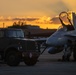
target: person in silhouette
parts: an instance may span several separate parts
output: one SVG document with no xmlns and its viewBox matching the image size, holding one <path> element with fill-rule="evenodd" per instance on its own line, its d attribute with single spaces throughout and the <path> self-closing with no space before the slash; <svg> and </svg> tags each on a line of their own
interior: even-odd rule
<svg viewBox="0 0 76 75">
<path fill-rule="evenodd" d="M 70 59 L 70 58 L 74 44 L 74 42 L 70 40 L 68 40 L 66 44 L 64 46 L 64 53 L 62 57 L 62 61 L 69 61 Z"/>
</svg>

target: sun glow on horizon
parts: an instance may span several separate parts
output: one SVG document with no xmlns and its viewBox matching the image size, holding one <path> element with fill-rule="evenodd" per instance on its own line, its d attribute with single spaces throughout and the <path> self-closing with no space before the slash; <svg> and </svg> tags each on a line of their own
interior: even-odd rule
<svg viewBox="0 0 76 75">
<path fill-rule="evenodd" d="M 22 17 L 16 16 L 18 17 L 13 18 L 10 16 L 6 18 L 2 16 L 0 18 L 0 27 L 2 28 L 3 27 L 7 27 L 13 25 L 14 22 L 16 22 L 20 21 L 24 22 L 28 25 L 35 25 L 39 26 L 39 27 L 44 29 L 49 28 L 47 29 L 57 28 L 57 25 L 51 24 L 51 18 L 49 17 L 44 16 L 42 17 Z"/>
<path fill-rule="evenodd" d="M 61 24 L 59 20 L 59 16 L 58 15 L 54 17 L 53 18 L 45 16 L 41 17 L 33 17 L 29 16 L 25 17 L 26 16 L 20 17 L 21 16 L 14 17 L 14 18 L 10 16 L 6 17 L 0 16 L 0 27 L 2 27 L 0 28 L 9 26 L 13 25 L 14 21 L 15 22 L 21 21 L 24 22 L 28 25 L 36 25 L 41 27 L 39 28 L 47 29 L 45 28 L 52 29 L 57 29 L 60 25 Z M 64 16 L 63 19 L 63 21 L 69 22 L 65 19 L 68 19 L 66 17 L 68 16 Z M 71 16 L 69 16 L 72 20 L 72 17 L 71 12 L 69 12 L 67 13 Z"/>
<path fill-rule="evenodd" d="M 36 25 L 36 26 L 39 26 L 40 28 L 43 28 L 43 29 L 57 29 L 60 26 L 55 24 L 45 24 L 45 23 L 44 24 L 42 23 L 42 24 L 39 24 L 39 23 L 38 24 L 34 22 L 32 24 L 31 22 L 27 22 L 27 25 Z M 0 22 L 0 28 L 6 27 L 5 28 L 9 26 L 12 26 L 14 22 L 16 22 L 16 21 L 2 21 L 2 22 Z M 19 22 L 17 21 L 17 22 Z"/>
</svg>

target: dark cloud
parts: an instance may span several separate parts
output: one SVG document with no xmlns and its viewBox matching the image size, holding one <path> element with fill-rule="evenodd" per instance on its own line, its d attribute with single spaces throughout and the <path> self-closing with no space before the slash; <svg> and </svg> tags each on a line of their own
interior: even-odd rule
<svg viewBox="0 0 76 75">
<path fill-rule="evenodd" d="M 55 17 L 51 19 L 51 24 L 60 24 L 59 18 L 57 17 Z"/>
<path fill-rule="evenodd" d="M 38 18 L 14 18 L 11 20 L 19 20 L 26 21 L 24 20 L 29 21 L 34 21 L 40 19 Z"/>
<path fill-rule="evenodd" d="M 59 21 L 59 17 L 55 17 L 51 19 L 51 24 L 61 24 L 60 19 Z M 64 23 L 68 23 L 68 18 L 67 20 L 66 16 L 64 16 L 61 18 Z"/>
<path fill-rule="evenodd" d="M 26 21 L 32 21 L 39 20 L 39 18 L 26 18 Z"/>
<path fill-rule="evenodd" d="M 14 18 L 11 20 L 25 20 L 25 18 Z"/>
</svg>

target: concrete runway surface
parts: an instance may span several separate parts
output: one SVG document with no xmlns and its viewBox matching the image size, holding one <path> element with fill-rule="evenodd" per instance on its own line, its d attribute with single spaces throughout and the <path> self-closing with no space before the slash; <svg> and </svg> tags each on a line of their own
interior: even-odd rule
<svg viewBox="0 0 76 75">
<path fill-rule="evenodd" d="M 38 58 L 39 62 L 37 62 L 35 66 L 26 66 L 22 61 L 19 66 L 15 67 L 11 67 L 5 64 L 0 63 L 0 75 L 76 75 L 76 62 L 71 61 L 73 60 L 73 59 L 72 55 L 71 58 L 70 62 L 66 62 L 58 61 L 59 58 L 60 60 L 61 56 L 62 58 L 63 52 L 53 55 L 48 54 L 46 50 L 39 58 L 39 60 Z"/>
</svg>

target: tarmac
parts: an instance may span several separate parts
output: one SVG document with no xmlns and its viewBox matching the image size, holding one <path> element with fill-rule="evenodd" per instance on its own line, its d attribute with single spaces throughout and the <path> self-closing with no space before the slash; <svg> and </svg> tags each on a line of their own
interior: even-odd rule
<svg viewBox="0 0 76 75">
<path fill-rule="evenodd" d="M 15 67 L 11 67 L 5 64 L 1 63 L 0 64 L 0 75 L 76 75 L 76 62 L 71 61 L 73 60 L 73 56 L 72 55 L 69 62 L 66 62 L 58 61 L 59 58 L 60 60 L 63 54 L 63 52 L 52 55 L 47 53 L 49 52 L 46 51 L 41 55 L 40 56 L 38 59 L 39 61 L 33 66 L 28 66 L 25 64 L 23 63 L 25 62 L 21 62 L 19 66 Z"/>
</svg>

